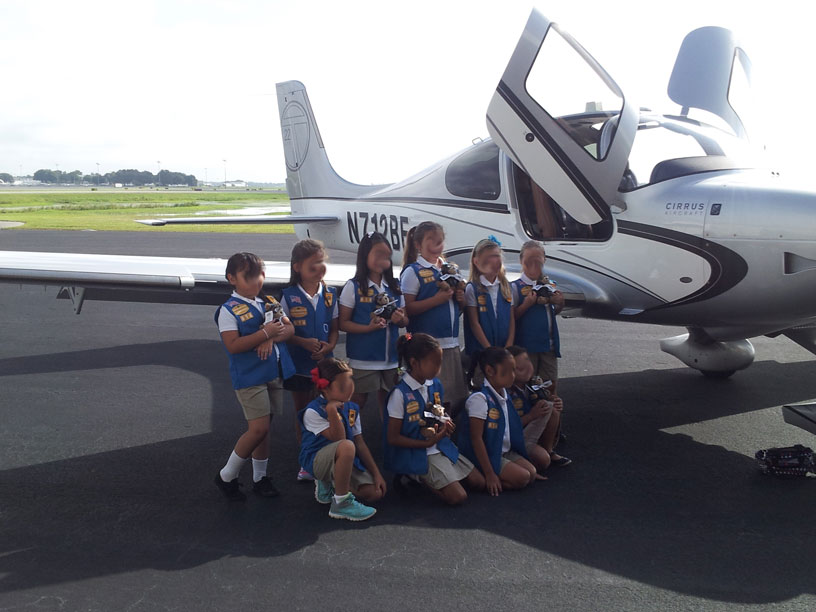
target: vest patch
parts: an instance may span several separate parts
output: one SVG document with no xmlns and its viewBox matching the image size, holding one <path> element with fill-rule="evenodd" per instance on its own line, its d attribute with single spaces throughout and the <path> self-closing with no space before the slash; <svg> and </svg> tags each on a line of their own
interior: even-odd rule
<svg viewBox="0 0 816 612">
<path fill-rule="evenodd" d="M 440 393 L 437 391 L 436 390 L 433 394 L 435 404 L 439 404 L 443 403 L 441 401 Z"/>
<path fill-rule="evenodd" d="M 348 414 L 348 418 L 349 426 L 352 427 L 355 425 L 357 415 L 357 411 L 353 409 L 349 409 Z"/>
<path fill-rule="evenodd" d="M 308 312 L 305 306 L 299 306 L 298 307 L 294 307 L 290 309 L 290 313 L 291 317 L 297 318 L 301 318 L 306 317 Z"/>
<path fill-rule="evenodd" d="M 334 304 L 333 303 L 334 294 L 327 291 L 325 291 L 324 296 L 324 302 L 326 307 L 330 307 Z"/>
<path fill-rule="evenodd" d="M 531 286 L 527 285 L 525 285 L 520 289 L 521 295 L 525 296 L 530 294 L 531 290 Z"/>
<path fill-rule="evenodd" d="M 246 321 L 253 318 L 253 314 L 251 312 L 247 312 L 249 313 L 244 314 L 239 317 L 241 321 Z"/>
<path fill-rule="evenodd" d="M 236 306 L 235 306 L 231 309 L 232 313 L 238 316 L 242 315 L 248 312 L 249 308 L 250 307 L 246 304 L 240 304 Z"/>
<path fill-rule="evenodd" d="M 411 414 L 417 412 L 419 409 L 419 403 L 416 401 L 412 401 L 407 404 L 405 409 L 407 414 Z"/>
<path fill-rule="evenodd" d="M 416 422 L 420 420 L 420 415 L 418 414 L 408 415 L 408 421 L 411 422 Z"/>
<path fill-rule="evenodd" d="M 434 273 L 432 269 L 427 268 L 423 268 L 418 271 L 418 275 L 424 278 L 433 277 Z"/>
<path fill-rule="evenodd" d="M 482 306 L 485 306 L 487 303 L 487 296 L 483 295 L 479 295 L 477 298 L 477 303 Z"/>
<path fill-rule="evenodd" d="M 496 422 L 488 422 L 487 424 L 487 428 L 490 429 L 498 429 L 498 423 Z"/>
<path fill-rule="evenodd" d="M 426 277 L 428 278 L 424 278 L 423 281 L 425 283 L 429 283 L 434 281 L 434 278 L 432 277 Z"/>
<path fill-rule="evenodd" d="M 520 398 L 515 398 L 513 401 L 513 405 L 518 414 L 521 416 L 523 415 L 523 407 L 524 401 Z"/>
<path fill-rule="evenodd" d="M 306 326 L 306 322 L 307 323 L 305 319 L 296 319 L 292 321 L 293 326 Z"/>
<path fill-rule="evenodd" d="M 490 408 L 488 412 L 488 417 L 492 420 L 497 420 L 500 418 L 500 414 L 501 414 L 499 410 L 495 408 Z"/>
</svg>

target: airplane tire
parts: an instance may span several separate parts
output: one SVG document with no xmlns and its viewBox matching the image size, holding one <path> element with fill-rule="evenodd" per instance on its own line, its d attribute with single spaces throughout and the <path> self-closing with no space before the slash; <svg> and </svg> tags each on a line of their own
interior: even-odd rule
<svg viewBox="0 0 816 612">
<path fill-rule="evenodd" d="M 723 371 L 700 370 L 703 375 L 707 378 L 714 379 L 726 379 L 732 376 L 737 370 Z"/>
</svg>

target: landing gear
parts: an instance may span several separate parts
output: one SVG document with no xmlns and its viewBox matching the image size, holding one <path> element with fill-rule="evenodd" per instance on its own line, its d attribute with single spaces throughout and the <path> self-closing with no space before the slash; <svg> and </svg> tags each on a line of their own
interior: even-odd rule
<svg viewBox="0 0 816 612">
<path fill-rule="evenodd" d="M 713 339 L 703 330 L 696 328 L 690 328 L 689 333 L 661 340 L 660 345 L 663 351 L 674 356 L 690 367 L 698 370 L 708 378 L 724 379 L 733 375 L 736 371 L 746 368 L 753 362 L 755 354 L 753 346 L 747 339 L 726 341 L 717 341 Z"/>
</svg>

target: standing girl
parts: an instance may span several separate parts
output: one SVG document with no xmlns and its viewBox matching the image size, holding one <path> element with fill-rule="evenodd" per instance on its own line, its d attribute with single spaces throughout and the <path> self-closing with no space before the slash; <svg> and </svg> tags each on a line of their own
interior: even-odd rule
<svg viewBox="0 0 816 612">
<path fill-rule="evenodd" d="M 437 339 L 444 354 L 439 378 L 455 413 L 467 395 L 459 345 L 459 318 L 464 302 L 464 291 L 460 289 L 454 290 L 445 282 L 440 282 L 441 269 L 445 262 L 442 257 L 445 235 L 442 226 L 434 222 L 426 221 L 410 229 L 406 237 L 406 242 L 402 275 L 400 279 L 401 288 L 405 297 L 406 313 L 411 319 L 407 330 L 412 333 L 426 333 Z"/>
<path fill-rule="evenodd" d="M 408 333 L 399 339 L 398 350 L 401 364 L 407 369 L 400 382 L 392 392 L 385 409 L 384 440 L 384 466 L 398 475 L 415 475 L 447 504 L 456 505 L 463 503 L 468 497 L 460 482 L 464 480 L 471 489 L 484 490 L 485 480 L 468 459 L 461 455 L 450 437 L 453 430 L 453 421 L 435 425 L 433 431 L 423 432 L 421 425 L 426 411 L 430 412 L 429 405 L 443 403 L 443 387 L 436 377 L 441 369 L 443 354 L 438 342 L 431 336 L 422 333 L 412 334 Z"/>
<path fill-rule="evenodd" d="M 339 296 L 339 328 L 346 333 L 346 352 L 352 371 L 356 390 L 351 400 L 361 408 L 365 405 L 369 393 L 376 392 L 379 400 L 378 406 L 383 406 L 388 393 L 397 382 L 397 343 L 400 328 L 408 323 L 404 308 L 405 303 L 398 282 L 393 276 L 391 247 L 385 236 L 377 231 L 366 235 L 360 242 L 357 255 L 357 265 L 355 277 L 347 282 Z"/>
<path fill-rule="evenodd" d="M 477 352 L 491 346 L 507 347 L 513 345 L 515 327 L 511 288 L 506 278 L 500 245 L 492 239 L 481 239 L 474 247 L 471 257 L 470 276 L 465 294 L 466 308 L 465 333 L 465 352 L 471 357 Z"/>
<path fill-rule="evenodd" d="M 287 343 L 295 368 L 295 375 L 285 381 L 284 388 L 291 391 L 296 414 L 300 412 L 316 395 L 310 372 L 321 359 L 331 356 L 338 339 L 338 312 L 335 289 L 326 286 L 322 281 L 326 271 L 325 263 L 327 256 L 323 244 L 317 240 L 307 239 L 299 241 L 293 248 L 291 260 L 290 281 L 282 293 L 282 307 L 294 326 L 295 334 Z M 297 480 L 312 480 L 311 475 L 301 466 Z M 300 427 L 296 424 L 296 438 L 300 443 Z"/>
<path fill-rule="evenodd" d="M 564 303 L 563 295 L 559 290 L 548 296 L 538 296 L 533 287 L 544 280 L 543 269 L 546 258 L 543 245 L 539 241 L 531 240 L 522 245 L 519 256 L 523 271 L 521 277 L 512 283 L 513 300 L 515 312 L 517 344 L 527 350 L 534 369 L 534 374 L 545 380 L 551 380 L 553 384 L 551 391 L 556 392 L 558 373 L 557 359 L 561 357 L 559 334 L 555 316 L 563 309 Z"/>
<path fill-rule="evenodd" d="M 489 347 L 480 353 L 479 364 L 486 378 L 482 390 L 471 394 L 466 403 L 466 412 L 462 415 L 459 442 L 462 452 L 478 466 L 484 475 L 488 492 L 492 495 L 498 495 L 504 489 L 522 489 L 537 477 L 536 469 L 527 458 L 521 422 L 508 397 L 506 388 L 514 384 L 514 357 L 504 347 Z"/>
</svg>

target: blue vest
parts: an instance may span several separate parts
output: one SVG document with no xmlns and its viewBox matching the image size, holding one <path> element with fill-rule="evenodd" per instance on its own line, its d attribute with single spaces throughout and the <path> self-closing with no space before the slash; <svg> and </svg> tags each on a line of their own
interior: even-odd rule
<svg viewBox="0 0 816 612">
<path fill-rule="evenodd" d="M 522 417 L 529 413 L 532 407 L 525 391 L 517 386 L 514 386 L 507 389 L 507 393 L 512 405 L 519 417 Z"/>
<path fill-rule="evenodd" d="M 408 326 L 408 331 L 412 333 L 426 333 L 438 339 L 442 338 L 459 337 L 459 321 L 460 309 L 457 301 L 452 299 L 454 311 L 454 320 L 452 328 L 449 302 L 442 303 L 427 311 L 411 317 Z M 434 267 L 425 268 L 415 261 L 404 270 L 404 274 L 414 273 L 419 281 L 419 291 L 415 299 L 419 301 L 433 297 L 438 292 L 439 288 L 436 283 L 441 275 L 439 271 Z"/>
<path fill-rule="evenodd" d="M 479 323 L 490 345 L 501 347 L 505 346 L 509 336 L 509 329 L 511 314 L 512 300 L 508 301 L 502 294 L 500 288 L 497 298 L 498 317 L 494 311 L 491 296 L 486 290 L 482 288 L 481 282 L 469 282 L 473 288 L 476 298 Z M 471 355 L 475 352 L 483 349 L 472 330 L 467 316 L 465 322 L 465 353 Z"/>
<path fill-rule="evenodd" d="M 384 440 L 383 444 L 384 462 L 385 467 L 393 473 L 400 474 L 422 475 L 428 473 L 428 462 L 426 448 L 409 448 L 389 445 L 387 437 L 389 418 L 387 403 L 383 408 L 383 430 Z M 389 395 L 389 401 L 392 393 L 402 393 L 403 398 L 404 414 L 400 434 L 411 439 L 425 440 L 420 431 L 419 421 L 426 407 L 420 393 L 411 389 L 405 381 L 401 380 Z M 447 436 L 437 443 L 437 449 L 455 464 L 458 460 L 459 452 L 456 446 Z M 434 403 L 442 404 L 443 389 L 439 380 L 434 378 L 432 386 L 427 387 L 429 399 Z"/>
<path fill-rule="evenodd" d="M 327 343 L 336 297 L 336 289 L 323 285 L 323 299 L 319 301 L 316 309 L 312 307 L 312 303 L 303 293 L 297 285 L 283 289 L 282 293 L 287 305 L 290 319 L 294 326 L 295 335 L 302 338 L 314 338 Z M 309 351 L 291 343 L 289 349 L 297 374 L 309 376 L 311 371 L 316 365 Z M 327 353 L 325 357 L 332 357 L 333 353 Z"/>
<path fill-rule="evenodd" d="M 279 359 L 269 358 L 261 360 L 254 348 L 241 353 L 232 354 L 223 347 L 228 356 L 233 388 L 238 389 L 264 384 L 279 377 L 285 379 L 291 377 L 295 372 L 293 363 L 285 343 L 275 343 L 279 354 Z M 264 321 L 264 314 L 255 307 L 240 299 L 232 297 L 216 310 L 214 318 L 217 326 L 220 312 L 222 307 L 226 307 L 235 318 L 237 323 L 239 336 L 245 336 L 258 332 Z M 274 298 L 266 297 L 273 302 Z"/>
<path fill-rule="evenodd" d="M 488 410 L 487 418 L 484 423 L 483 438 L 490 463 L 496 475 L 500 475 L 501 467 L 502 447 L 505 428 L 505 422 L 504 413 L 498 399 L 490 389 L 485 384 L 480 392 L 486 397 Z M 475 454 L 470 437 L 470 421 L 466 410 L 463 410 L 460 422 L 458 442 L 462 453 L 476 465 L 481 470 L 483 470 Z M 519 415 L 513 410 L 511 405 L 508 410 L 510 433 L 511 450 L 526 458 L 527 458 L 522 427 Z"/>
<path fill-rule="evenodd" d="M 525 348 L 528 352 L 537 353 L 544 353 L 554 350 L 557 357 L 561 357 L 559 335 L 556 320 L 554 304 L 535 304 L 516 320 L 515 339 L 516 344 Z M 531 287 L 520 278 L 511 283 L 517 288 L 521 302 L 529 294 Z M 549 327 L 552 319 L 552 329 Z"/>
<path fill-rule="evenodd" d="M 315 435 L 304 426 L 304 417 L 307 410 L 314 410 L 323 418 L 328 420 L 328 415 L 326 409 L 327 401 L 324 397 L 320 396 L 313 400 L 302 410 L 297 414 L 302 434 L 299 456 L 300 465 L 312 475 L 315 455 L 324 447 L 334 442 L 321 434 Z M 342 419 L 346 434 L 346 439 L 353 441 L 352 427 L 359 416 L 359 407 L 354 402 L 345 402 L 338 412 Z M 355 457 L 353 466 L 362 471 L 366 470 L 359 458 Z"/>
<path fill-rule="evenodd" d="M 387 327 L 379 330 L 365 333 L 346 333 L 346 353 L 349 358 L 362 361 L 383 361 L 391 363 L 396 367 L 397 359 L 396 347 L 400 328 L 389 321 Z M 368 325 L 371 321 L 371 313 L 376 307 L 375 299 L 378 293 L 373 287 L 367 287 L 366 294 L 363 294 L 356 280 L 352 280 L 355 293 L 355 304 L 351 318 L 352 322 L 364 325 Z M 399 299 L 386 284 L 385 294 L 389 295 L 389 300 Z"/>
</svg>

